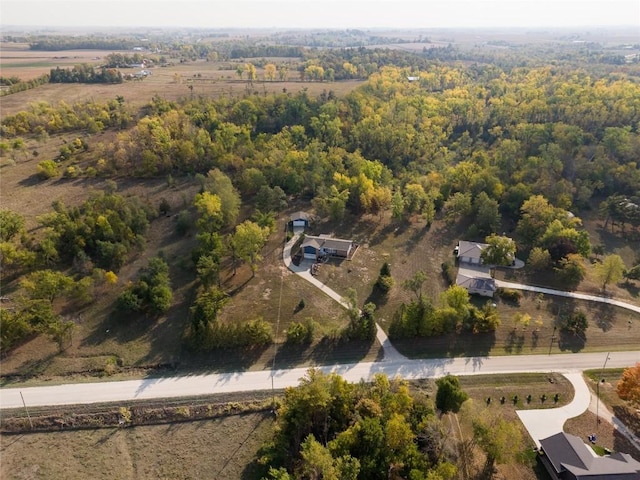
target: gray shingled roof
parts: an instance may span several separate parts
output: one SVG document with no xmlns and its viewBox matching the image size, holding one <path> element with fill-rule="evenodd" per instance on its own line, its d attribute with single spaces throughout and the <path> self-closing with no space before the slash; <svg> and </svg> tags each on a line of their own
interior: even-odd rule
<svg viewBox="0 0 640 480">
<path fill-rule="evenodd" d="M 317 249 L 324 248 L 339 250 L 347 250 L 353 244 L 353 240 L 347 240 L 343 239 L 335 238 L 325 235 L 321 235 L 319 236 L 306 236 L 304 241 L 301 246 L 301 248 L 308 246 L 312 246 Z"/>
<path fill-rule="evenodd" d="M 302 211 L 297 211 L 290 215 L 290 219 L 291 221 L 300 220 L 304 220 L 308 221 L 312 219 L 312 215 L 306 212 Z"/>
<path fill-rule="evenodd" d="M 483 243 L 460 240 L 458 243 L 458 257 L 464 257 L 475 258 L 480 259 L 482 250 L 489 245 Z"/>
<path fill-rule="evenodd" d="M 496 291 L 497 289 L 494 278 L 480 277 L 472 277 L 462 274 L 458 273 L 456 280 L 456 285 L 461 286 L 468 289 L 473 289 L 491 291 Z"/>
<path fill-rule="evenodd" d="M 640 463 L 628 455 L 621 453 L 600 457 L 591 453 L 588 446 L 577 436 L 562 432 L 539 441 L 546 456 L 558 473 L 565 469 L 570 472 L 578 479 L 602 480 L 606 479 L 635 480 L 640 480 Z"/>
</svg>

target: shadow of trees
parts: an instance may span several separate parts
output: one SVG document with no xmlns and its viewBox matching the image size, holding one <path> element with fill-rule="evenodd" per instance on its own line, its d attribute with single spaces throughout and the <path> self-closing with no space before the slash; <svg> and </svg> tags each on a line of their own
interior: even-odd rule
<svg viewBox="0 0 640 480">
<path fill-rule="evenodd" d="M 278 347 L 275 365 L 277 369 L 296 367 L 302 364 L 315 365 L 336 365 L 344 363 L 356 363 L 368 357 L 372 360 L 379 361 L 383 359 L 383 351 L 377 342 L 355 341 L 347 341 L 325 337 L 311 345 L 295 345 L 286 343 Z"/>
<path fill-rule="evenodd" d="M 462 333 L 454 333 L 430 337 L 426 337 L 406 339 L 394 339 L 393 344 L 400 353 L 410 358 L 430 358 L 453 357 L 467 356 L 472 357 L 483 356 L 487 356 L 496 343 L 496 337 L 495 332 L 478 333 L 478 334 L 464 332 Z"/>
</svg>

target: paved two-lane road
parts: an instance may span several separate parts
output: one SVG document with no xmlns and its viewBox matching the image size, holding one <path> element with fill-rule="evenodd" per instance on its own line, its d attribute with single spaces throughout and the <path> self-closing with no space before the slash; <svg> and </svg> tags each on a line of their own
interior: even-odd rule
<svg viewBox="0 0 640 480">
<path fill-rule="evenodd" d="M 224 374 L 195 375 L 112 382 L 86 383 L 38 387 L 0 389 L 0 409 L 23 407 L 20 391 L 28 406 L 44 406 L 118 402 L 124 403 L 135 400 L 207 395 L 222 393 L 261 390 L 279 389 L 296 385 L 306 371 L 305 367 L 293 369 L 270 371 L 240 372 Z M 437 377 L 449 374 L 462 375 L 529 372 L 575 372 L 602 367 L 606 353 L 577 353 L 579 354 L 530 355 L 458 358 L 423 360 L 397 360 L 319 367 L 326 372 L 337 372 L 349 381 L 369 380 L 377 373 L 383 373 L 391 377 L 397 376 L 408 380 Z M 612 352 L 606 365 L 612 368 L 631 366 L 640 361 L 640 351 L 626 352 Z"/>
</svg>

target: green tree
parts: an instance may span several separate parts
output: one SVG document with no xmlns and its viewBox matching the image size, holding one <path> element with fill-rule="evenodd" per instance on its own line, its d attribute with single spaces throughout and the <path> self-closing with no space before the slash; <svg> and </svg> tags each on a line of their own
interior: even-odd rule
<svg viewBox="0 0 640 480">
<path fill-rule="evenodd" d="M 12 238 L 21 233 L 24 229 L 24 225 L 25 221 L 23 216 L 17 213 L 4 209 L 6 210 L 0 210 L 0 242 L 9 242 Z"/>
<path fill-rule="evenodd" d="M 603 285 L 603 290 L 605 290 L 607 285 L 611 283 L 615 284 L 623 278 L 626 267 L 622 258 L 618 255 L 613 254 L 604 257 L 601 263 L 595 265 L 594 269 L 597 277 Z"/>
<path fill-rule="evenodd" d="M 59 321 L 53 322 L 48 325 L 46 332 L 55 342 L 58 346 L 59 351 L 63 351 L 65 343 L 69 340 L 76 325 L 71 321 L 64 321 L 60 319 Z"/>
<path fill-rule="evenodd" d="M 190 309 L 192 327 L 197 331 L 203 328 L 208 324 L 215 322 L 220 311 L 229 301 L 229 297 L 223 291 L 216 287 L 210 286 L 199 288 L 196 299 Z"/>
<path fill-rule="evenodd" d="M 21 312 L 14 312 L 4 309 L 0 309 L 0 347 L 3 352 L 7 352 L 26 338 L 33 333 L 34 329 L 26 315 Z"/>
<path fill-rule="evenodd" d="M 437 389 L 436 398 L 436 407 L 443 413 L 453 412 L 457 413 L 464 402 L 468 399 L 468 395 L 462 390 L 458 378 L 452 375 L 448 375 L 436 380 Z"/>
<path fill-rule="evenodd" d="M 588 327 L 588 321 L 586 316 L 584 312 L 580 310 L 563 315 L 560 320 L 561 325 L 560 326 L 561 331 L 569 333 L 575 335 L 583 337 Z"/>
<path fill-rule="evenodd" d="M 550 267 L 551 263 L 551 257 L 548 250 L 538 247 L 534 247 L 530 252 L 527 264 L 534 271 L 543 271 Z"/>
<path fill-rule="evenodd" d="M 234 260 L 234 275 L 236 272 L 236 266 L 235 259 L 238 258 L 248 263 L 254 277 L 257 270 L 257 265 L 262 259 L 260 252 L 264 245 L 269 235 L 269 229 L 261 227 L 257 224 L 248 220 L 236 226 L 235 232 L 231 236 L 229 242 Z"/>
<path fill-rule="evenodd" d="M 515 258 L 516 244 L 511 238 L 504 236 L 499 236 L 495 234 L 491 234 L 490 236 L 486 237 L 485 241 L 488 245 L 482 250 L 481 255 L 482 262 L 487 265 L 493 265 L 504 266 L 511 265 Z"/>
<path fill-rule="evenodd" d="M 405 207 L 405 203 L 404 198 L 400 190 L 397 190 L 393 193 L 391 201 L 392 217 L 397 220 L 401 219 L 403 216 Z"/>
<path fill-rule="evenodd" d="M 402 285 L 406 290 L 413 292 L 416 296 L 418 301 L 422 298 L 422 287 L 427 278 L 426 274 L 422 271 L 418 271 L 410 278 L 404 281 Z"/>
<path fill-rule="evenodd" d="M 558 215 L 555 207 L 549 204 L 548 200 L 540 195 L 533 195 L 523 203 L 521 209 L 521 218 L 518 223 L 517 227 L 517 231 L 527 245 L 535 245 L 542 236 L 550 224 Z"/>
<path fill-rule="evenodd" d="M 233 185 L 229 177 L 218 169 L 213 169 L 208 172 L 206 180 L 206 187 L 209 192 L 217 196 L 220 201 L 220 212 L 222 216 L 223 225 L 228 226 L 234 225 L 239 213 L 241 201 L 239 194 Z"/>
<path fill-rule="evenodd" d="M 178 213 L 176 220 L 176 233 L 180 236 L 186 235 L 189 230 L 193 227 L 193 220 L 191 214 L 188 210 L 183 210 Z"/>
<path fill-rule="evenodd" d="M 245 70 L 245 66 L 239 63 L 236 69 L 236 73 L 238 76 L 241 81 Z"/>
<path fill-rule="evenodd" d="M 59 175 L 58 167 L 55 161 L 51 160 L 45 160 L 38 163 L 37 168 L 37 175 L 42 179 L 49 179 L 55 177 Z"/>
<path fill-rule="evenodd" d="M 53 303 L 57 297 L 70 293 L 75 284 L 74 280 L 61 272 L 50 270 L 39 270 L 28 275 L 20 281 L 20 285 L 30 299 L 43 299 Z"/>
<path fill-rule="evenodd" d="M 463 319 L 467 318 L 471 306 L 469 293 L 465 288 L 457 285 L 452 285 L 442 293 L 440 299 L 443 306 L 453 308 Z"/>
<path fill-rule="evenodd" d="M 500 216 L 498 208 L 498 202 L 490 197 L 483 191 L 474 199 L 473 206 L 475 213 L 474 224 L 480 234 L 488 234 L 495 231 L 500 224 Z"/>
<path fill-rule="evenodd" d="M 574 288 L 584 279 L 586 273 L 586 268 L 582 257 L 577 254 L 570 254 L 559 262 L 559 266 L 555 270 L 561 277 L 567 286 Z"/>
<path fill-rule="evenodd" d="M 286 330 L 286 342 L 293 345 L 301 345 L 313 343 L 314 334 L 316 326 L 312 319 L 308 318 L 302 322 L 292 322 Z"/>
<path fill-rule="evenodd" d="M 196 195 L 194 203 L 199 215 L 199 217 L 196 223 L 199 231 L 204 232 L 214 232 L 219 230 L 222 226 L 224 222 L 224 215 L 222 209 L 222 204 L 220 198 L 216 195 L 207 191 L 205 191 Z"/>
<path fill-rule="evenodd" d="M 173 300 L 173 296 L 170 281 L 168 264 L 160 257 L 153 257 L 148 262 L 147 267 L 140 270 L 138 278 L 135 283 L 130 283 L 118 298 L 117 304 L 120 309 L 138 312 L 150 313 L 154 315 L 159 315 L 165 312 L 171 307 Z"/>
<path fill-rule="evenodd" d="M 394 286 L 395 282 L 391 274 L 389 263 L 385 262 L 381 268 L 379 275 L 376 281 L 375 285 L 382 293 L 387 294 Z"/>
<path fill-rule="evenodd" d="M 271 211 L 278 212 L 287 207 L 287 196 L 280 186 L 270 187 L 267 185 L 262 185 L 255 196 L 255 204 L 258 209 L 264 211 Z"/>
<path fill-rule="evenodd" d="M 514 422 L 510 422 L 500 417 L 489 417 L 486 415 L 478 415 L 473 422 L 473 437 L 475 442 L 481 447 L 484 452 L 486 457 L 485 464 L 483 471 L 484 478 L 492 478 L 494 473 L 496 463 L 508 463 L 514 461 L 517 455 L 521 452 L 523 443 L 522 434 L 518 425 Z"/>
<path fill-rule="evenodd" d="M 448 224 L 453 224 L 471 215 L 473 211 L 472 202 L 472 197 L 470 193 L 455 192 L 446 202 L 443 207 L 443 211 L 445 219 Z"/>
</svg>

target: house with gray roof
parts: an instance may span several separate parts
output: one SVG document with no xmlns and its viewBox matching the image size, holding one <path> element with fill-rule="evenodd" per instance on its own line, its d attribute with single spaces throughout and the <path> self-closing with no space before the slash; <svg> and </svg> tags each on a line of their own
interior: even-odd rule
<svg viewBox="0 0 640 480">
<path fill-rule="evenodd" d="M 497 287 L 494 279 L 489 276 L 470 275 L 468 270 L 458 271 L 456 279 L 456 285 L 464 287 L 470 294 L 475 294 L 483 296 L 492 297 L 497 290 Z"/>
<path fill-rule="evenodd" d="M 564 432 L 561 432 L 547 438 L 540 440 L 540 460 L 553 480 L 640 480 L 640 463 L 629 455 L 624 453 L 614 453 L 610 455 L 599 456 L 578 437 Z"/>
<path fill-rule="evenodd" d="M 488 245 L 484 243 L 464 241 L 465 240 L 460 240 L 454 251 L 457 257 L 459 262 L 475 265 L 480 265 L 482 262 L 481 256 L 482 250 L 486 248 Z"/>
<path fill-rule="evenodd" d="M 328 235 L 313 236 L 307 235 L 304 239 L 301 248 L 305 259 L 311 259 L 316 260 L 323 257 L 333 256 L 350 259 L 357 249 L 357 245 L 351 240 L 335 238 Z"/>
<path fill-rule="evenodd" d="M 488 245 L 483 243 L 460 240 L 454 250 L 454 254 L 458 262 L 458 273 L 456 279 L 456 285 L 464 287 L 471 294 L 475 294 L 488 297 L 493 297 L 497 289 L 495 281 L 491 275 L 490 267 L 482 263 L 481 253 Z"/>
</svg>

